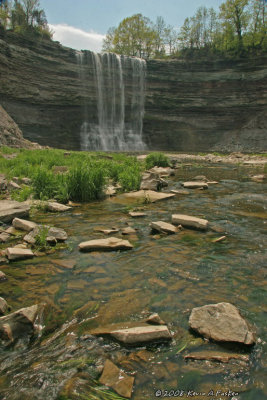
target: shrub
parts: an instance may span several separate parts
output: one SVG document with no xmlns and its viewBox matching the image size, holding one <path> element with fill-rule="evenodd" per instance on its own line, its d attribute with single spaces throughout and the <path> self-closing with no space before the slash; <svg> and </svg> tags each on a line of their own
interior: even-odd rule
<svg viewBox="0 0 267 400">
<path fill-rule="evenodd" d="M 140 187 L 141 179 L 140 166 L 137 164 L 132 164 L 134 165 L 124 166 L 123 170 L 119 175 L 118 180 L 121 186 L 123 191 L 127 191 L 138 190 Z"/>
<path fill-rule="evenodd" d="M 168 167 L 169 165 L 169 159 L 165 154 L 158 152 L 152 152 L 154 153 L 150 153 L 146 158 L 145 163 L 146 169 L 149 169 L 155 166 L 162 167 Z"/>
</svg>

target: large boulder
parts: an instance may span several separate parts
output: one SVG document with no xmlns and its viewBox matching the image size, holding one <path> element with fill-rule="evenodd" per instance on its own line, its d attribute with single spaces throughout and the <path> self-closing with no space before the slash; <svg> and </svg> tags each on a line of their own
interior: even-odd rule
<svg viewBox="0 0 267 400">
<path fill-rule="evenodd" d="M 26 204 L 26 202 L 20 202 L 8 200 L 1 200 L 0 203 L 0 221 L 6 223 L 7 223 L 11 222 L 14 218 L 18 217 L 19 218 L 26 217 L 26 219 L 29 215 L 30 208 L 29 204 Z"/>
<path fill-rule="evenodd" d="M 208 220 L 203 219 L 192 216 L 181 214 L 176 214 L 172 215 L 172 223 L 175 225 L 181 225 L 186 228 L 190 228 L 203 230 L 207 230 L 208 228 L 208 224 L 209 224 Z"/>
<path fill-rule="evenodd" d="M 39 309 L 38 305 L 34 305 L 30 307 L 23 308 L 13 313 L 6 316 L 0 317 L 0 339 L 5 342 L 7 341 L 11 343 L 20 338 L 27 336 L 31 336 L 34 332 L 34 325 L 36 318 L 38 314 L 38 309 Z"/>
<path fill-rule="evenodd" d="M 117 340 L 126 344 L 136 344 L 150 342 L 171 340 L 171 335 L 166 325 L 150 325 L 148 326 L 144 326 L 136 327 L 125 329 L 121 329 L 113 331 L 109 334 Z"/>
<path fill-rule="evenodd" d="M 191 313 L 189 320 L 190 327 L 206 338 L 221 342 L 236 342 L 241 344 L 250 345 L 254 344 L 256 339 L 255 334 L 245 319 L 240 314 L 238 309 L 231 304 L 222 302 L 222 303 L 206 305 L 201 307 L 194 308 Z"/>
<path fill-rule="evenodd" d="M 168 186 L 168 183 L 162 179 L 160 177 L 158 173 L 148 171 L 143 174 L 141 183 L 140 188 L 142 190 L 151 190 L 158 191 L 162 189 L 163 187 Z"/>
<path fill-rule="evenodd" d="M 133 248 L 133 246 L 128 240 L 124 240 L 114 237 L 109 237 L 111 238 L 103 239 L 98 239 L 80 243 L 79 246 L 79 250 L 84 251 L 109 251 L 124 250 L 128 250 Z"/>
</svg>

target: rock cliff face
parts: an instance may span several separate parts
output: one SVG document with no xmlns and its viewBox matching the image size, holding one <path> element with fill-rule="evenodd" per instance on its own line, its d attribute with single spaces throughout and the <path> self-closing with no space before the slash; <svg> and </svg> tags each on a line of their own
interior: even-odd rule
<svg viewBox="0 0 267 400">
<path fill-rule="evenodd" d="M 164 61 L 152 60 L 147 62 L 146 83 L 146 98 L 143 137 L 149 149 L 185 151 L 208 151 L 212 150 L 231 151 L 235 150 L 250 151 L 267 151 L 266 117 L 267 95 L 266 90 L 267 76 L 266 57 L 252 60 L 230 61 Z M 97 119 L 96 92 L 93 80 L 93 73 L 89 67 L 86 87 L 82 87 L 79 67 L 74 49 L 64 48 L 55 42 L 34 42 L 20 38 L 12 33 L 4 34 L 0 32 L 0 103 L 19 126 L 26 138 L 43 145 L 80 150 L 80 130 L 84 117 L 84 105 L 86 101 L 89 112 L 89 119 L 94 123 Z"/>
<path fill-rule="evenodd" d="M 33 144 L 29 141 L 24 139 L 21 131 L 17 125 L 13 120 L 0 105 L 0 146 L 7 146 L 21 148 L 32 148 Z"/>
</svg>

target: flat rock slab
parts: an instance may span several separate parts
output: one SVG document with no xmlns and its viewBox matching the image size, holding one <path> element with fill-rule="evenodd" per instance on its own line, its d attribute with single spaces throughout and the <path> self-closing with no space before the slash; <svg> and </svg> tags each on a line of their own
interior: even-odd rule
<svg viewBox="0 0 267 400">
<path fill-rule="evenodd" d="M 100 383 L 106 386 L 110 387 L 117 393 L 121 396 L 128 398 L 131 398 L 133 387 L 134 381 L 134 377 L 129 376 L 121 370 L 114 364 L 110 360 L 106 360 L 104 366 L 102 374 L 99 380 Z"/>
<path fill-rule="evenodd" d="M 79 250 L 84 251 L 108 251 L 125 250 L 129 250 L 133 248 L 133 246 L 128 240 L 124 240 L 114 237 L 109 237 L 111 238 L 103 239 L 98 239 L 80 243 L 79 246 Z"/>
<path fill-rule="evenodd" d="M 203 230 L 207 230 L 208 228 L 208 224 L 209 224 L 208 220 L 203 219 L 192 216 L 181 214 L 176 214 L 172 215 L 172 223 L 175 225 L 182 225 L 183 227 L 197 229 Z"/>
<path fill-rule="evenodd" d="M 149 170 L 149 172 L 153 172 L 158 174 L 160 176 L 174 176 L 175 174 L 175 170 L 169 167 L 159 167 L 155 166 Z"/>
<path fill-rule="evenodd" d="M 32 231 L 37 225 L 37 224 L 31 221 L 26 220 L 18 218 L 14 218 L 12 222 L 12 224 L 15 229 L 22 230 L 28 232 Z"/>
<path fill-rule="evenodd" d="M 221 342 L 234 342 L 247 345 L 251 345 L 255 343 L 255 334 L 246 321 L 240 314 L 238 309 L 230 303 L 226 303 L 222 303 L 206 305 L 201 307 L 194 308 L 191 313 L 189 320 L 190 327 L 206 338 Z"/>
<path fill-rule="evenodd" d="M 30 205 L 25 203 L 26 202 L 21 202 L 6 200 L 1 200 L 0 203 L 0 221 L 6 223 L 7 223 L 11 222 L 14 218 L 18 217 L 18 218 L 22 217 L 26 217 L 26 219 L 29 215 L 30 207 Z"/>
<path fill-rule="evenodd" d="M 190 193 L 189 191 L 181 189 L 179 190 L 172 189 L 174 190 L 171 190 L 171 193 L 182 195 L 189 195 Z"/>
<path fill-rule="evenodd" d="M 155 326 L 152 325 L 148 326 L 143 326 L 126 329 L 116 330 L 109 334 L 117 340 L 126 344 L 133 344 L 149 342 L 158 341 L 162 341 L 171 340 L 171 335 L 166 325 Z"/>
<path fill-rule="evenodd" d="M 21 309 L 13 313 L 6 316 L 0 317 L 0 336 L 2 340 L 13 342 L 13 341 L 22 337 L 26 335 L 31 335 L 34 331 L 34 323 L 36 319 L 39 310 L 38 305 L 33 305 L 33 306 Z"/>
<path fill-rule="evenodd" d="M 119 231 L 119 229 L 115 228 L 110 229 L 100 228 L 96 228 L 95 231 L 103 233 L 107 235 L 115 233 L 118 233 Z"/>
<path fill-rule="evenodd" d="M 124 228 L 122 229 L 122 233 L 123 235 L 127 235 L 136 234 L 136 229 L 129 227 Z"/>
<path fill-rule="evenodd" d="M 208 189 L 208 184 L 206 182 L 200 181 L 202 182 L 196 181 L 187 181 L 189 182 L 185 182 L 182 184 L 184 188 L 189 189 Z"/>
<path fill-rule="evenodd" d="M 133 218 L 138 218 L 145 217 L 146 215 L 145 213 L 141 212 L 129 212 L 129 215 Z"/>
<path fill-rule="evenodd" d="M 223 363 L 227 363 L 231 361 L 231 360 L 235 360 L 247 362 L 249 361 L 249 357 L 248 355 L 232 353 L 223 352 L 207 351 L 202 351 L 200 352 L 195 352 L 188 354 L 184 356 L 184 359 L 201 360 L 218 361 Z"/>
<path fill-rule="evenodd" d="M 24 259 L 33 258 L 34 256 L 33 252 L 29 249 L 24 249 L 15 247 L 13 248 L 7 248 L 6 251 L 7 258 L 10 260 L 20 260 Z"/>
<path fill-rule="evenodd" d="M 153 222 L 150 224 L 152 229 L 157 231 L 160 232 L 169 234 L 173 234 L 177 233 L 177 227 L 169 223 L 167 223 L 163 221 L 155 221 L 157 222 Z"/>
<path fill-rule="evenodd" d="M 157 191 L 149 190 L 140 190 L 136 192 L 133 192 L 125 193 L 124 196 L 127 197 L 135 199 L 138 199 L 147 200 L 147 202 L 154 202 L 171 198 L 175 196 L 175 194 L 171 193 L 155 192 Z"/>
<path fill-rule="evenodd" d="M 69 206 L 67 206 L 57 202 L 48 202 L 47 205 L 47 209 L 52 212 L 64 212 L 69 210 L 72 208 Z"/>
</svg>

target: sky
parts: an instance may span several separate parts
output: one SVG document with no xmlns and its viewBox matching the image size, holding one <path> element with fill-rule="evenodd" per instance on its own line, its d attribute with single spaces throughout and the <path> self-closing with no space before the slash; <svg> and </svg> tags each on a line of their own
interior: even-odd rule
<svg viewBox="0 0 267 400">
<path fill-rule="evenodd" d="M 50 26 L 54 33 L 53 38 L 65 45 L 79 50 L 83 49 L 95 51 L 101 51 L 102 46 L 102 42 L 108 29 L 113 26 L 117 26 L 124 18 L 132 16 L 133 14 L 140 13 L 149 18 L 154 22 L 158 16 L 162 16 L 167 23 L 177 28 L 181 27 L 185 18 L 193 15 L 199 6 L 214 7 L 217 11 L 224 0 L 74 0 L 40 0 L 40 5 L 45 11 Z"/>
</svg>

